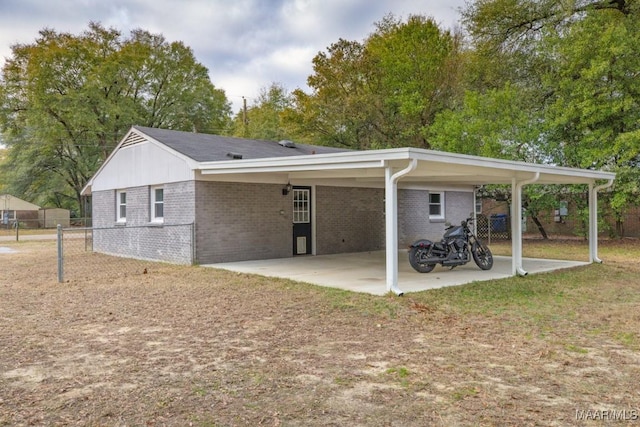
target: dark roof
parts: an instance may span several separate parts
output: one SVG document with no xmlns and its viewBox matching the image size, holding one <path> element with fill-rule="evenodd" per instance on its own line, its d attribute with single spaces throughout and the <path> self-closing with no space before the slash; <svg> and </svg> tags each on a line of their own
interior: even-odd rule
<svg viewBox="0 0 640 427">
<path fill-rule="evenodd" d="M 166 145 L 176 151 L 199 162 L 231 160 L 239 156 L 243 159 L 274 158 L 280 157 L 331 153 L 352 151 L 344 149 L 295 143 L 295 148 L 284 147 L 279 142 L 264 140 L 247 139 L 208 134 L 178 131 L 138 126 L 133 126 L 136 130 Z"/>
</svg>

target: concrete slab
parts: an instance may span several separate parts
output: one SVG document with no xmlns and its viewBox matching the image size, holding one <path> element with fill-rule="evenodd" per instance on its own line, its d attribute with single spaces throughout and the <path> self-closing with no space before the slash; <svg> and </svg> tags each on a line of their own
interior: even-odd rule
<svg viewBox="0 0 640 427">
<path fill-rule="evenodd" d="M 386 295 L 385 254 L 384 250 L 375 252 L 297 257 L 212 264 L 204 266 L 239 272 L 283 278 L 324 286 L 377 295 Z M 454 269 L 444 268 L 438 265 L 432 272 L 423 274 L 412 269 L 408 261 L 407 251 L 399 251 L 399 288 L 405 292 L 416 292 L 443 287 L 459 285 L 473 282 L 511 277 L 511 257 L 495 256 L 493 269 L 483 272 L 472 262 Z M 573 267 L 588 264 L 584 262 L 523 258 L 523 268 L 531 274 Z"/>
</svg>

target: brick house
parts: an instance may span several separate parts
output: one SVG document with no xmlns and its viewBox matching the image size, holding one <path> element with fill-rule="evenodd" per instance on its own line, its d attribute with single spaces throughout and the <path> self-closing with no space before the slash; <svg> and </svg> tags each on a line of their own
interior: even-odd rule
<svg viewBox="0 0 640 427">
<path fill-rule="evenodd" d="M 613 180 L 615 175 L 603 172 L 558 168 L 410 148 L 358 151 L 300 144 L 235 138 L 133 126 L 83 190 L 83 194 L 92 195 L 94 250 L 117 255 L 182 263 L 208 263 L 380 250 L 387 252 L 387 288 L 394 291 L 397 286 L 397 251 L 419 238 L 440 239 L 446 221 L 457 223 L 475 212 L 475 188 L 480 184 L 512 182 L 518 190 L 534 178 L 540 182 L 588 184 L 595 199 L 598 190 L 592 187 L 597 180 Z M 516 249 L 513 266 L 514 275 L 522 266 Z M 591 256 L 598 259 L 594 247 Z"/>
</svg>

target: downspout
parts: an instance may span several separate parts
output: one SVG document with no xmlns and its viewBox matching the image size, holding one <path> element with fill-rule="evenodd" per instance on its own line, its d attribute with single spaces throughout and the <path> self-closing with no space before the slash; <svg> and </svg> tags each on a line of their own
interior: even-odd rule
<svg viewBox="0 0 640 427">
<path fill-rule="evenodd" d="M 517 182 L 514 177 L 512 184 L 512 217 L 511 221 L 512 227 L 512 274 L 515 275 L 525 276 L 529 273 L 523 269 L 522 262 L 522 186 L 533 183 L 539 180 L 540 172 L 535 172 L 535 174 L 532 178 Z"/>
<path fill-rule="evenodd" d="M 602 263 L 602 260 L 598 256 L 598 216 L 597 195 L 600 190 L 608 188 L 613 185 L 614 179 L 610 179 L 607 183 L 594 187 L 593 184 L 589 184 L 589 248 L 590 262 Z"/>
<path fill-rule="evenodd" d="M 386 277 L 387 291 L 392 292 L 399 296 L 403 296 L 403 292 L 398 287 L 398 231 L 397 208 L 397 183 L 399 179 L 416 169 L 418 161 L 414 157 L 406 168 L 394 173 L 390 165 L 386 165 L 385 170 L 385 217 L 386 239 Z"/>
</svg>

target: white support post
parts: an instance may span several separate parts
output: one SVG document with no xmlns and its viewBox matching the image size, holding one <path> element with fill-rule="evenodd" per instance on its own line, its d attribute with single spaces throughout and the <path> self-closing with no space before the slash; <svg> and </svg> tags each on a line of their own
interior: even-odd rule
<svg viewBox="0 0 640 427">
<path fill-rule="evenodd" d="M 512 251 L 512 275 L 514 276 L 518 274 L 518 269 L 522 264 L 522 252 L 521 254 L 522 243 L 520 229 L 521 201 L 521 195 L 518 190 L 517 182 L 514 177 L 512 180 L 512 184 L 511 223 Z"/>
<path fill-rule="evenodd" d="M 597 213 L 598 209 L 597 204 L 597 193 L 594 189 L 593 183 L 590 183 L 588 187 L 589 222 L 589 230 L 588 234 L 589 248 L 589 263 L 597 262 L 600 263 L 601 261 L 598 257 L 598 229 L 597 224 L 598 218 Z"/>
<path fill-rule="evenodd" d="M 397 195 L 397 183 L 400 178 L 414 170 L 417 165 L 417 159 L 411 159 L 409 166 L 395 173 L 390 165 L 386 165 L 385 170 L 385 218 L 386 240 L 386 284 L 388 292 L 393 292 L 399 296 L 403 295 L 403 291 L 398 288 L 398 240 Z"/>
<path fill-rule="evenodd" d="M 387 292 L 391 292 L 398 288 L 398 263 L 397 238 L 397 186 L 392 180 L 392 170 L 390 166 L 385 167 L 385 218 L 386 240 L 386 280 Z"/>
<path fill-rule="evenodd" d="M 613 186 L 613 180 L 609 180 L 606 184 L 594 187 L 594 183 L 590 183 L 588 188 L 589 196 L 589 233 L 588 237 L 589 243 L 589 259 L 591 263 L 602 263 L 602 260 L 598 256 L 598 191 Z"/>
<path fill-rule="evenodd" d="M 540 178 L 540 173 L 536 172 L 533 178 L 519 182 L 513 177 L 512 182 L 511 231 L 512 237 L 512 275 L 519 275 L 524 276 L 529 273 L 523 268 L 522 259 L 522 189 L 524 185 L 536 182 Z"/>
</svg>

